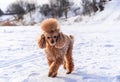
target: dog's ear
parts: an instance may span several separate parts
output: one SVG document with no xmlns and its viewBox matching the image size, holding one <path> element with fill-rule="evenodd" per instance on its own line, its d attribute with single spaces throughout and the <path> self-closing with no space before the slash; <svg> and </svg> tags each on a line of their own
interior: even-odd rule
<svg viewBox="0 0 120 82">
<path fill-rule="evenodd" d="M 57 48 L 63 48 L 65 45 L 66 39 L 65 35 L 61 32 L 60 32 L 55 46 Z"/>
<path fill-rule="evenodd" d="M 37 42 L 39 47 L 41 48 L 45 48 L 46 46 L 46 42 L 44 34 L 41 34 L 43 35 L 39 36 Z"/>
</svg>

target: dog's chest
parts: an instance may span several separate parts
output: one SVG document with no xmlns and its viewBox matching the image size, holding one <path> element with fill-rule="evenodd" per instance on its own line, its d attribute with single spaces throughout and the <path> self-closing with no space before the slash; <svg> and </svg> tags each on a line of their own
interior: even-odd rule
<svg viewBox="0 0 120 82">
<path fill-rule="evenodd" d="M 62 56 L 63 58 L 66 53 L 65 50 L 66 52 L 65 48 L 57 49 L 59 48 L 52 47 L 54 48 L 50 47 L 49 49 L 49 47 L 45 49 L 46 54 L 47 58 L 52 59 L 52 60 L 56 59 L 60 57 L 61 58 Z"/>
</svg>

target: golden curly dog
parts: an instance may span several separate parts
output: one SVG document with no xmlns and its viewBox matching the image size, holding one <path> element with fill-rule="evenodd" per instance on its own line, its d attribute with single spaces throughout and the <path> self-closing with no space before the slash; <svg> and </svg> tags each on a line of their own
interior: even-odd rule
<svg viewBox="0 0 120 82">
<path fill-rule="evenodd" d="M 64 34 L 61 31 L 60 33 L 60 29 L 58 25 L 58 21 L 57 20 L 53 18 L 51 18 L 44 20 L 41 24 L 41 28 L 43 32 L 38 39 L 38 45 L 40 48 L 44 48 L 44 49 L 48 63 L 49 67 L 49 70 L 48 77 L 56 77 L 58 69 L 62 63 L 64 68 L 65 69 L 68 71 L 65 73 L 69 74 L 73 71 L 74 67 L 73 59 L 72 57 L 72 53 L 74 38 L 72 35 L 68 36 Z"/>
</svg>

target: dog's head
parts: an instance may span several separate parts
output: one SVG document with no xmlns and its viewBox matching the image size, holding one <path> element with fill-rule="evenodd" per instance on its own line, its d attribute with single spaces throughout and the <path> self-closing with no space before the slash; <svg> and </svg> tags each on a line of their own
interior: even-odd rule
<svg viewBox="0 0 120 82">
<path fill-rule="evenodd" d="M 50 46 L 54 46 L 57 42 L 59 38 L 59 33 L 55 31 L 55 32 L 48 33 L 44 33 L 45 38 L 47 42 L 48 42 Z"/>
<path fill-rule="evenodd" d="M 39 47 L 41 48 L 45 48 L 47 43 L 49 44 L 47 45 L 54 46 L 57 48 L 62 48 L 64 46 L 66 39 L 65 35 L 61 32 L 60 31 L 59 24 L 58 26 L 58 21 L 57 20 L 53 18 L 51 18 L 44 20 L 41 24 L 41 28 L 43 32 L 43 33 L 38 40 Z"/>
<path fill-rule="evenodd" d="M 45 45 L 53 46 L 57 48 L 61 48 L 64 47 L 66 39 L 65 35 L 61 32 L 57 33 L 59 32 L 55 32 L 51 33 L 45 33 L 41 35 L 38 41 L 38 44 L 40 48 L 44 48 L 47 46 Z"/>
</svg>

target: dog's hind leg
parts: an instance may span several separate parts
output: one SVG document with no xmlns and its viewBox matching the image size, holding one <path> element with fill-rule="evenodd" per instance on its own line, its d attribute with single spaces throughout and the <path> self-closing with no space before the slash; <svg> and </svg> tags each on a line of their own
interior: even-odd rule
<svg viewBox="0 0 120 82">
<path fill-rule="evenodd" d="M 66 66 L 67 74 L 68 74 L 72 72 L 74 68 L 74 65 L 72 55 L 72 45 L 71 45 L 67 52 L 67 54 L 66 54 L 64 59 L 66 63 L 65 68 Z"/>
</svg>

